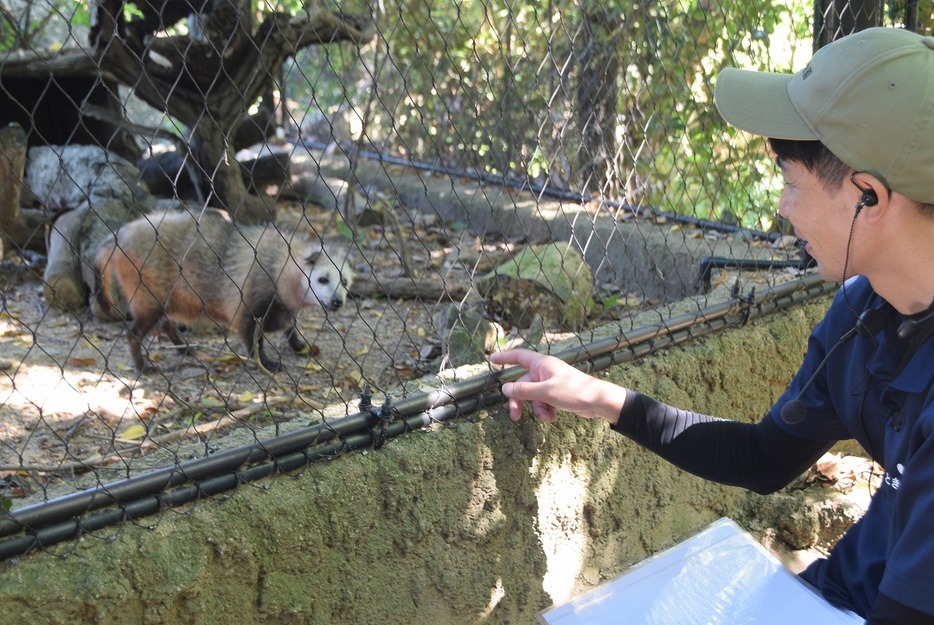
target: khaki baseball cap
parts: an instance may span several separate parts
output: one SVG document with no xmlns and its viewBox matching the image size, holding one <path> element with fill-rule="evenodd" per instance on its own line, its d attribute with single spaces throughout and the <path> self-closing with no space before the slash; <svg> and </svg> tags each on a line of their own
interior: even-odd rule
<svg viewBox="0 0 934 625">
<path fill-rule="evenodd" d="M 720 73 L 715 87 L 715 101 L 721 115 L 731 125 L 754 134 L 780 139 L 819 140 L 837 157 L 855 170 L 875 175 L 890 188 L 916 201 L 934 204 L 934 38 L 899 29 L 879 27 L 867 29 L 840 39 L 820 49 L 804 69 L 794 74 L 758 72 L 727 68 Z"/>
</svg>

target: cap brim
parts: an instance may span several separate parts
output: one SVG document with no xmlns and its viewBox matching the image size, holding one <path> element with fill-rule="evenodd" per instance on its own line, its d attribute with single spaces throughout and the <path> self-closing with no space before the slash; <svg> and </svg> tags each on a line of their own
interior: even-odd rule
<svg viewBox="0 0 934 625">
<path fill-rule="evenodd" d="M 737 128 L 758 135 L 780 139 L 813 140 L 819 139 L 796 110 L 788 95 L 788 84 L 793 75 L 776 73 L 747 71 L 734 68 L 726 68 L 719 74 L 715 87 L 715 101 L 719 112 L 726 121 Z"/>
</svg>

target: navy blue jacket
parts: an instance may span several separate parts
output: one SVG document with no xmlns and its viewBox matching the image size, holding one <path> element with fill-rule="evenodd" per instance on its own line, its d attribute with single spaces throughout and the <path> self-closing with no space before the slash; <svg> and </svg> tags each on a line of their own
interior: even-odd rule
<svg viewBox="0 0 934 625">
<path fill-rule="evenodd" d="M 803 364 L 788 388 L 759 424 L 740 423 L 673 408 L 630 390 L 619 420 L 613 428 L 693 474 L 767 494 L 789 484 L 838 440 L 855 439 L 886 471 L 864 517 L 845 534 L 826 559 L 819 559 L 801 575 L 831 602 L 862 615 L 871 623 L 934 623 L 934 339 L 928 340 L 929 331 L 919 332 L 909 342 L 897 339 L 897 329 L 907 320 L 877 295 L 865 279 L 857 276 L 841 288 L 823 320 L 812 332 Z M 874 335 L 859 335 L 838 346 L 810 387 L 801 392 L 832 347 L 853 327 L 864 309 L 878 308 L 883 322 Z M 781 418 L 781 406 L 799 396 L 807 409 L 801 422 L 790 424 Z"/>
<path fill-rule="evenodd" d="M 839 292 L 824 319 L 812 333 L 804 363 L 791 384 L 767 417 L 794 436 L 823 442 L 854 438 L 885 470 L 884 477 L 864 517 L 848 531 L 825 560 L 820 560 L 802 575 L 832 601 L 852 606 L 860 615 L 869 613 L 880 591 L 892 599 L 923 612 L 934 614 L 934 340 L 923 341 L 904 362 L 902 358 L 906 347 L 895 335 L 904 318 L 871 289 L 864 277 L 850 280 Z M 795 397 L 831 347 L 854 323 L 854 314 L 870 308 L 880 309 L 886 323 L 876 336 L 857 336 L 835 351 L 813 385 L 800 397 L 806 407 L 806 416 L 799 424 L 789 425 L 780 418 L 781 405 Z"/>
</svg>

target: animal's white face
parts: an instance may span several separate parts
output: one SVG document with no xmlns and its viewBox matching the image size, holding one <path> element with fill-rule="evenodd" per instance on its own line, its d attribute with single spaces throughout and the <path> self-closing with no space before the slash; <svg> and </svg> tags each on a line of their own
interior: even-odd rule
<svg viewBox="0 0 934 625">
<path fill-rule="evenodd" d="M 346 260 L 346 255 L 335 252 L 332 256 L 323 250 L 317 250 L 306 258 L 309 283 L 309 291 L 306 297 L 306 303 L 317 303 L 327 310 L 337 310 L 343 305 L 347 297 L 347 292 L 354 277 L 352 269 Z"/>
</svg>

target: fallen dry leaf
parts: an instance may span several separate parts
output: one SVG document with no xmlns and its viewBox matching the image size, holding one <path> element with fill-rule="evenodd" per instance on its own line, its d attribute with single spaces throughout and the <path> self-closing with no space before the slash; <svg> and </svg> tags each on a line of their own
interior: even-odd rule
<svg viewBox="0 0 934 625">
<path fill-rule="evenodd" d="M 118 434 L 118 438 L 129 441 L 133 441 L 138 440 L 146 436 L 147 432 L 147 428 L 141 424 L 131 426 Z"/>
</svg>

